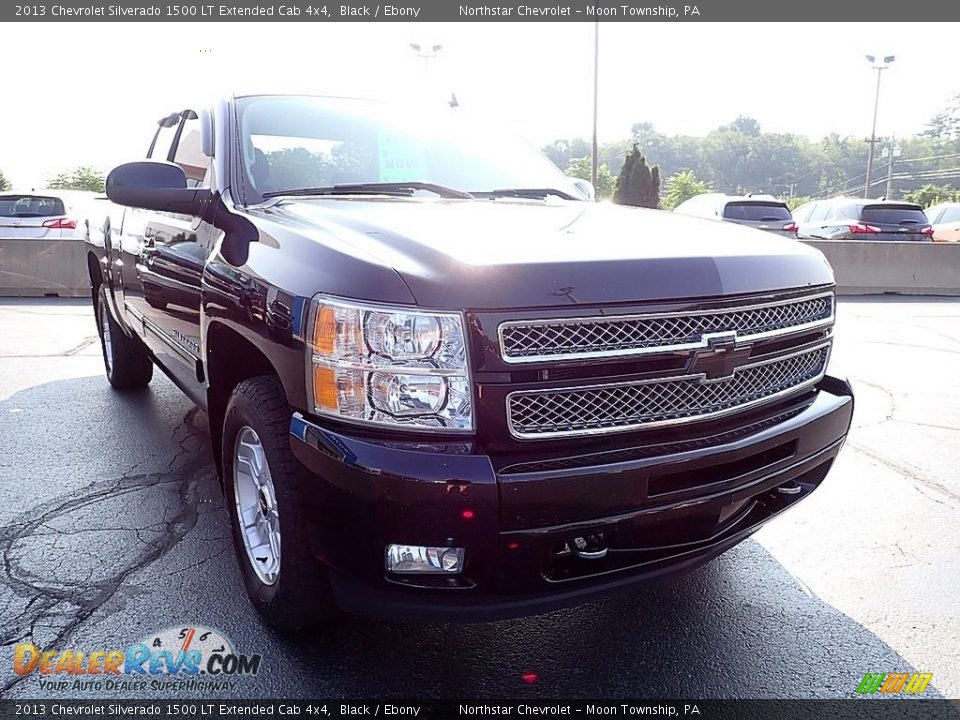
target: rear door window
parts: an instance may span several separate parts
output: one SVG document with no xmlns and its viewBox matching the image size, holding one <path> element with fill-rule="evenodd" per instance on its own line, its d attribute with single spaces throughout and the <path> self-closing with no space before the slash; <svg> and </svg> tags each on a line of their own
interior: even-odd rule
<svg viewBox="0 0 960 720">
<path fill-rule="evenodd" d="M 778 221 L 789 221 L 793 218 L 786 204 L 747 202 L 730 202 L 724 208 L 723 215 L 724 219 L 762 222 L 767 221 L 773 222 Z"/>
<path fill-rule="evenodd" d="M 856 205 L 834 205 L 828 215 L 828 220 L 856 220 L 858 216 L 858 211 Z"/>
<path fill-rule="evenodd" d="M 63 201 L 59 198 L 54 197 L 31 195 L 5 195 L 0 197 L 0 216 L 7 217 L 53 217 L 66 215 L 66 211 Z"/>
<path fill-rule="evenodd" d="M 928 225 L 928 221 L 921 208 L 915 205 L 904 205 L 885 204 L 881 205 L 867 205 L 863 207 L 860 218 L 863 223 L 881 225 Z"/>
<path fill-rule="evenodd" d="M 830 203 L 825 202 L 818 205 L 811 214 L 808 221 L 815 222 L 824 221 L 832 207 Z"/>
<path fill-rule="evenodd" d="M 944 211 L 937 220 L 938 223 L 947 223 L 960 222 L 960 206 L 953 206 L 945 209 Z"/>
<path fill-rule="evenodd" d="M 795 221 L 799 223 L 805 222 L 809 217 L 816 206 L 816 203 L 807 203 L 797 208 L 792 212 L 792 216 Z"/>
</svg>

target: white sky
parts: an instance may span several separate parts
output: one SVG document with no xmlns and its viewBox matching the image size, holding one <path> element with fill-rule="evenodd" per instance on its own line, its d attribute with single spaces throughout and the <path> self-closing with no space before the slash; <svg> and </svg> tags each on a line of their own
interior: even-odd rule
<svg viewBox="0 0 960 720">
<path fill-rule="evenodd" d="M 61 170 L 85 163 L 103 169 L 143 154 L 157 118 L 217 92 L 282 91 L 383 96 L 421 91 L 425 82 L 424 66 L 407 44 L 444 44 L 437 58 L 431 61 L 431 84 L 447 93 L 454 89 L 463 107 L 476 107 L 500 117 L 538 145 L 563 137 L 591 136 L 593 23 L 235 23 L 55 23 L 6 25 L 3 44 L 9 78 L 28 79 L 8 83 L 0 109 L 0 169 L 19 187 L 38 186 Z M 716 24 L 636 22 L 600 24 L 600 140 L 627 138 L 632 123 L 647 120 L 667 134 L 703 134 L 741 114 L 757 117 L 763 129 L 819 137 L 829 132 L 866 137 L 870 132 L 875 76 L 863 54 L 898 56 L 883 78 L 878 135 L 915 133 L 960 90 L 960 63 L 954 23 L 906 24 Z"/>
</svg>

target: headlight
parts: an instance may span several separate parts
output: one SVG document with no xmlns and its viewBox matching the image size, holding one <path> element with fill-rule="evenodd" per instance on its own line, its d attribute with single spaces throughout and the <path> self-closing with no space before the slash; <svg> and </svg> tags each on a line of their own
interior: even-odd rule
<svg viewBox="0 0 960 720">
<path fill-rule="evenodd" d="M 423 312 L 348 302 L 317 296 L 312 304 L 307 342 L 309 350 L 307 381 L 315 413 L 349 420 L 411 428 L 428 428 L 443 431 L 468 431 L 473 430 L 472 391 L 468 375 L 463 323 L 460 314 Z"/>
</svg>

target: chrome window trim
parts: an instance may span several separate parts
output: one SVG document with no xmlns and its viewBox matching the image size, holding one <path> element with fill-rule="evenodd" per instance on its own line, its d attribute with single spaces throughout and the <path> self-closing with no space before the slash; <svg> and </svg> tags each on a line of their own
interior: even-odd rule
<svg viewBox="0 0 960 720">
<path fill-rule="evenodd" d="M 704 333 L 699 341 L 619 350 L 606 350 L 522 356 L 508 356 L 504 343 L 504 329 L 536 325 L 571 325 L 595 323 L 624 322 L 652 319 L 684 318 L 758 310 L 828 297 L 830 298 L 830 316 L 824 319 L 779 329 L 747 335 L 738 335 L 736 330 L 719 332 L 732 332 L 736 343 L 751 343 L 832 326 L 835 321 L 836 302 L 834 290 L 777 301 L 705 310 L 576 317 L 539 320 L 534 319 L 505 321 L 499 324 L 497 331 L 501 358 L 505 363 L 512 364 L 540 363 L 544 362 L 557 363 L 589 359 L 632 357 L 644 355 L 662 354 L 708 348 L 711 333 Z"/>
<path fill-rule="evenodd" d="M 655 378 L 623 382 L 513 391 L 507 394 L 505 401 L 507 426 L 512 437 L 523 442 L 555 438 L 583 437 L 612 434 L 687 424 L 718 418 L 755 408 L 803 391 L 818 384 L 826 374 L 832 348 L 832 339 L 792 352 L 740 366 L 733 373 L 778 362 L 817 351 L 825 347 L 827 351 L 822 370 L 817 376 L 800 384 L 773 394 L 725 409 L 686 417 L 625 425 L 609 428 L 592 428 L 580 430 L 563 430 L 530 434 L 518 432 L 511 413 L 511 401 L 514 396 L 598 390 L 682 381 L 709 382 L 703 373 Z"/>
</svg>

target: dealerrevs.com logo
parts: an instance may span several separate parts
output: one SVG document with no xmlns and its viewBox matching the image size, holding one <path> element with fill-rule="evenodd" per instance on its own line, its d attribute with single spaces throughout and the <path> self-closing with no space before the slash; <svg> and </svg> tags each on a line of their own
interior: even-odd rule
<svg viewBox="0 0 960 720">
<path fill-rule="evenodd" d="M 860 694 L 871 694 L 879 692 L 885 694 L 919 694 L 923 692 L 933 677 L 933 673 L 866 673 L 855 691 Z"/>
<path fill-rule="evenodd" d="M 258 674 L 262 659 L 260 654 L 240 654 L 224 635 L 215 630 L 195 625 L 165 629 L 123 649 L 88 648 L 84 649 L 41 649 L 30 643 L 17 644 L 14 649 L 14 671 L 19 676 L 37 676 L 39 689 L 54 691 L 76 690 L 141 692 L 145 690 L 174 691 L 192 690 L 199 691 L 229 692 L 236 686 L 238 677 Z"/>
</svg>

